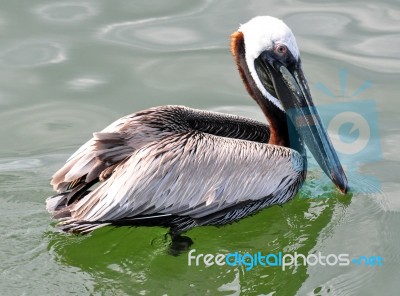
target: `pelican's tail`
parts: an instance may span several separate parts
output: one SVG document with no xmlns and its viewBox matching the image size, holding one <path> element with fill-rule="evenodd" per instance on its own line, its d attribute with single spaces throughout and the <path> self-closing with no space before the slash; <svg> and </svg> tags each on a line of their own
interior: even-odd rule
<svg viewBox="0 0 400 296">
<path fill-rule="evenodd" d="M 72 233 L 87 234 L 93 231 L 94 230 L 104 226 L 111 225 L 111 223 L 98 221 L 94 222 L 86 221 L 67 220 L 61 222 L 57 224 L 57 228 L 65 232 Z"/>
<path fill-rule="evenodd" d="M 64 192 L 62 193 L 48 197 L 46 200 L 46 208 L 48 212 L 52 214 L 52 217 L 56 219 L 60 219 L 67 218 L 71 216 L 71 213 L 69 208 L 68 203 L 70 199 L 70 195 L 69 192 Z"/>
<path fill-rule="evenodd" d="M 70 195 L 69 191 L 52 196 L 48 197 L 46 200 L 46 208 L 49 213 L 51 213 L 54 219 L 58 219 L 60 221 L 57 225 L 57 228 L 62 231 L 72 233 L 80 233 L 85 234 L 103 226 L 109 225 L 111 223 L 103 223 L 98 221 L 94 222 L 86 221 L 78 221 L 74 220 L 71 216 L 71 208 L 72 204 L 69 206 Z"/>
</svg>

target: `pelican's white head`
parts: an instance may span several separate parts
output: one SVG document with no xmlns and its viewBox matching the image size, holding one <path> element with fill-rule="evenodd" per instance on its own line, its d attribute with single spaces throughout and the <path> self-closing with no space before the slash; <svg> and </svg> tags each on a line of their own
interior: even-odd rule
<svg viewBox="0 0 400 296">
<path fill-rule="evenodd" d="M 313 102 L 308 85 L 302 70 L 300 55 L 295 38 L 291 30 L 282 21 L 270 16 L 259 16 L 240 26 L 239 30 L 232 35 L 231 46 L 242 79 L 249 93 L 259 105 L 268 119 L 270 126 L 270 144 L 279 145 L 290 147 L 300 152 L 304 150 L 302 142 L 306 144 L 324 171 L 339 188 L 345 193 L 348 188 L 347 180 L 336 153 L 331 143 Z"/>
<path fill-rule="evenodd" d="M 283 107 L 280 101 L 272 94 L 268 92 L 262 84 L 256 72 L 254 65 L 254 61 L 265 51 L 277 52 L 282 51 L 283 55 L 285 50 L 289 52 L 294 59 L 298 61 L 300 56 L 299 50 L 294 36 L 291 30 L 282 20 L 269 16 L 259 16 L 252 19 L 239 27 L 239 32 L 243 33 L 245 46 L 246 59 L 247 65 L 252 76 L 259 89 L 262 93 L 266 97 L 279 108 L 283 111 Z"/>
</svg>

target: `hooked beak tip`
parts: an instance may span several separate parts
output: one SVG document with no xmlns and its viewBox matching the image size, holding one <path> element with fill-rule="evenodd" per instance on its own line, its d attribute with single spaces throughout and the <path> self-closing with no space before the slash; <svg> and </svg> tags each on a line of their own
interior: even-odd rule
<svg viewBox="0 0 400 296">
<path fill-rule="evenodd" d="M 348 192 L 349 188 L 347 179 L 343 172 L 343 174 L 340 178 L 340 180 L 338 179 L 334 173 L 332 173 L 331 176 L 332 181 L 333 181 L 336 186 L 341 192 L 341 193 L 345 194 Z"/>
<path fill-rule="evenodd" d="M 346 194 L 348 192 L 349 188 L 347 185 L 343 187 L 339 187 L 339 190 L 342 192 L 340 193 Z"/>
</svg>

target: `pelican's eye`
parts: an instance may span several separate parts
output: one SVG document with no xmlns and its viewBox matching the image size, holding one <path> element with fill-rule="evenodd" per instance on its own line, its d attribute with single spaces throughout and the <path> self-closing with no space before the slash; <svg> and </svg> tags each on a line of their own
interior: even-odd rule
<svg viewBox="0 0 400 296">
<path fill-rule="evenodd" d="M 281 57 L 285 57 L 286 56 L 288 51 L 287 47 L 283 44 L 277 44 L 274 46 L 274 50 L 275 54 L 276 54 Z"/>
</svg>

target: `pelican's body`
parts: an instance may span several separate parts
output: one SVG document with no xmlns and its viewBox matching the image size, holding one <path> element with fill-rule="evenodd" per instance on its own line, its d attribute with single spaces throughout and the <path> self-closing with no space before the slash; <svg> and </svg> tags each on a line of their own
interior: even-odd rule
<svg viewBox="0 0 400 296">
<path fill-rule="evenodd" d="M 170 233 L 175 235 L 199 225 L 221 225 L 235 221 L 268 206 L 284 203 L 293 198 L 305 179 L 306 171 L 305 141 L 321 166 L 342 191 L 347 191 L 347 182 L 336 155 L 320 123 L 318 115 L 311 113 L 315 118 L 311 119 L 305 115 L 307 130 L 302 128 L 288 109 L 302 110 L 304 106 L 310 106 L 308 98 L 308 89 L 300 68 L 293 68 L 295 75 L 291 75 L 291 63 L 276 66 L 274 59 L 269 60 L 277 45 L 284 47 L 275 52 L 279 61 L 283 57 L 279 55 L 281 49 L 293 65 L 300 65 L 298 49 L 290 29 L 279 20 L 269 17 L 257 17 L 241 27 L 239 31 L 232 35 L 232 49 L 242 78 L 250 95 L 255 99 L 269 120 L 269 125 L 242 117 L 192 109 L 181 106 L 164 106 L 152 108 L 121 118 L 98 133 L 69 158 L 66 164 L 53 176 L 52 185 L 59 194 L 47 199 L 47 209 L 60 221 L 59 226 L 66 231 L 84 233 L 105 225 L 159 225 L 171 227 Z M 298 108 L 283 100 L 284 96 L 299 102 L 308 101 Z M 264 32 L 255 32 L 255 27 L 262 25 L 275 25 L 277 32 L 268 26 Z M 94 189 L 89 190 L 96 182 L 100 185 Z M 274 67 L 278 67 L 280 72 L 275 73 Z M 264 54 L 273 50 L 271 55 Z"/>
</svg>

